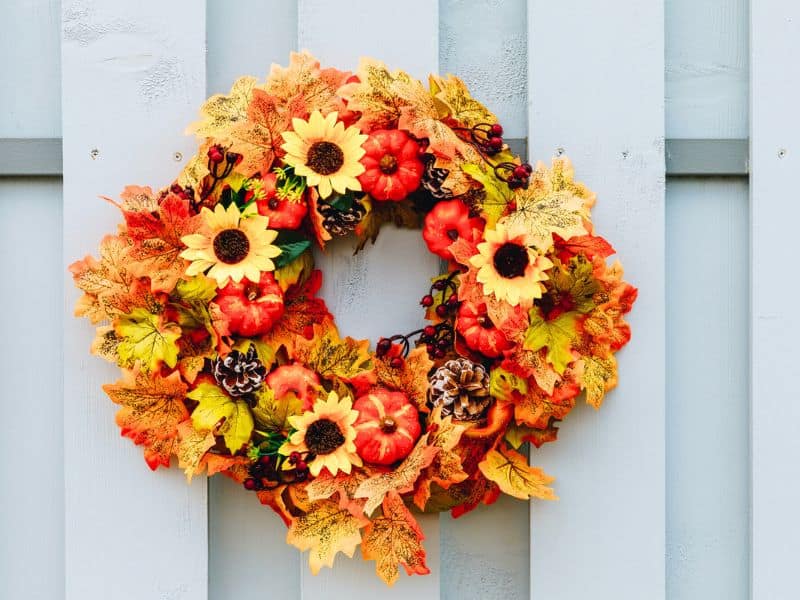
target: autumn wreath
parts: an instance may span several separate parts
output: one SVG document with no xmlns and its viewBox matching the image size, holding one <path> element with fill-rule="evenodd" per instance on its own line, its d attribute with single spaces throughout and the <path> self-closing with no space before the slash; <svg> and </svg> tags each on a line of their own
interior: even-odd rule
<svg viewBox="0 0 800 600">
<path fill-rule="evenodd" d="M 123 368 L 122 379 L 103 388 L 120 409 L 115 418 L 123 434 L 142 446 L 149 467 L 169 466 L 173 454 L 187 475 L 225 473 L 274 509 L 289 526 L 287 542 L 309 552 L 312 572 L 333 564 L 337 552 L 351 556 L 360 543 L 364 558 L 376 561 L 378 575 L 391 585 L 403 564 L 408 573 L 427 574 L 422 532 L 412 513 L 450 510 L 456 517 L 505 493 L 521 499 L 554 497 L 549 476 L 529 464 L 519 446 L 555 441 L 558 423 L 570 412 L 581 392 L 594 408 L 617 382 L 615 354 L 631 337 L 625 319 L 637 290 L 623 281 L 620 264 L 606 265 L 613 248 L 594 232 L 589 215 L 596 196 L 574 180 L 572 167 L 564 157 L 534 168 L 509 152 L 498 120 L 454 77 L 430 76 L 429 86 L 371 59 L 363 59 L 356 73 L 324 68 L 308 53 L 296 53 L 287 69 L 274 65 L 264 84 L 249 76 L 237 80 L 229 94 L 210 97 L 192 129 L 202 141 L 199 152 L 171 185 L 156 193 L 146 187 L 127 187 L 117 204 L 125 223 L 101 241 L 99 261 L 90 256 L 70 266 L 76 285 L 84 292 L 75 312 L 99 325 L 91 351 Z M 448 264 L 421 300 L 428 324 L 417 331 L 380 338 L 373 352 L 368 342 L 341 336 L 319 292 L 322 273 L 314 268 L 312 244 L 321 248 L 335 236 L 353 235 L 361 251 L 385 223 L 421 229 L 425 245 Z"/>
</svg>

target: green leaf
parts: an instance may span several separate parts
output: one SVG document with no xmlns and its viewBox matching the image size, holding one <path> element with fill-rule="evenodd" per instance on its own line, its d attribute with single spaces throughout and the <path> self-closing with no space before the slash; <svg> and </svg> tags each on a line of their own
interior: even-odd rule
<svg viewBox="0 0 800 600">
<path fill-rule="evenodd" d="M 595 307 L 594 295 L 601 289 L 599 283 L 594 277 L 592 264 L 583 256 L 577 256 L 570 259 L 568 263 L 562 265 L 557 263 L 556 268 L 552 269 L 549 276 L 554 290 L 561 294 L 569 294 L 578 312 L 585 313 L 592 311 Z"/>
<path fill-rule="evenodd" d="M 176 323 L 163 323 L 162 315 L 150 313 L 146 308 L 136 308 L 128 314 L 121 317 L 117 321 L 114 328 L 119 340 L 117 350 L 120 365 L 133 366 L 137 361 L 141 363 L 143 369 L 149 372 L 156 371 L 162 362 L 171 368 L 176 365 L 179 350 L 176 342 L 181 337 L 181 329 Z"/>
<path fill-rule="evenodd" d="M 201 431 L 214 431 L 224 437 L 225 443 L 229 450 L 234 453 L 241 449 L 250 439 L 254 426 L 253 416 L 245 400 L 231 398 L 221 388 L 209 383 L 201 383 L 195 389 L 188 393 L 187 397 L 199 403 L 191 414 L 194 427 Z"/>
<path fill-rule="evenodd" d="M 277 400 L 271 388 L 263 387 L 256 393 L 257 401 L 253 411 L 256 422 L 260 430 L 271 433 L 288 432 L 290 428 L 289 417 L 298 415 L 302 413 L 303 403 L 295 394 L 289 393 Z"/>
<path fill-rule="evenodd" d="M 534 352 L 546 347 L 547 351 L 546 357 L 557 373 L 563 374 L 567 366 L 573 359 L 571 351 L 572 343 L 577 335 L 577 321 L 581 314 L 576 312 L 566 312 L 551 320 L 547 321 L 543 318 L 538 309 L 534 308 L 530 312 L 531 324 L 526 333 L 523 348 Z"/>
<path fill-rule="evenodd" d="M 486 221 L 488 227 L 493 227 L 497 220 L 504 215 L 507 206 L 511 199 L 512 193 L 506 182 L 497 178 L 493 169 L 482 165 L 472 163 L 462 164 L 462 170 L 466 173 L 473 179 L 483 185 L 485 194 L 485 198 L 482 202 L 482 215 Z"/>
<path fill-rule="evenodd" d="M 311 247 L 311 241 L 297 231 L 288 230 L 284 230 L 279 232 L 274 244 L 281 250 L 281 254 L 274 260 L 276 268 L 281 268 L 289 264 L 300 256 L 300 255 Z"/>
<path fill-rule="evenodd" d="M 217 285 L 215 280 L 202 275 L 198 275 L 187 280 L 179 280 L 172 297 L 178 300 L 190 302 L 202 302 L 206 303 L 212 300 L 216 296 L 217 290 Z"/>
<path fill-rule="evenodd" d="M 275 349 L 270 345 L 257 338 L 242 338 L 236 340 L 232 348 L 246 354 L 251 345 L 255 347 L 258 358 L 268 371 L 275 361 L 276 353 Z"/>
<path fill-rule="evenodd" d="M 512 392 L 516 391 L 524 395 L 528 392 L 528 382 L 523 378 L 500 367 L 497 367 L 491 371 L 490 375 L 489 388 L 490 393 L 494 398 L 505 401 L 511 401 Z"/>
</svg>

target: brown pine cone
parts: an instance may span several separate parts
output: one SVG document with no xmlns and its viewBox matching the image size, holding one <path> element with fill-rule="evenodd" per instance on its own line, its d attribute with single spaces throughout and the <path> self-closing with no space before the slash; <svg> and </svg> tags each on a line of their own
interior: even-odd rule
<svg viewBox="0 0 800 600">
<path fill-rule="evenodd" d="M 448 360 L 431 375 L 428 397 L 428 402 L 431 407 L 441 406 L 443 415 L 453 414 L 455 420 L 468 421 L 476 421 L 482 419 L 493 400 L 489 393 L 489 375 L 483 366 L 463 358 Z"/>
</svg>

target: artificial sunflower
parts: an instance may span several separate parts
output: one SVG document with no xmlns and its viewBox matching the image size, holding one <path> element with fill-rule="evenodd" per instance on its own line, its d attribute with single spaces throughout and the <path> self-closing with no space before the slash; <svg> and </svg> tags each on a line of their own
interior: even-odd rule
<svg viewBox="0 0 800 600">
<path fill-rule="evenodd" d="M 306 453 L 314 458 L 308 462 L 309 472 L 316 477 L 324 467 L 334 476 L 339 470 L 350 474 L 352 465 L 362 466 L 362 462 L 356 451 L 355 440 L 357 433 L 353 425 L 358 418 L 359 412 L 352 409 L 352 399 L 348 397 L 339 398 L 336 392 L 330 391 L 327 400 L 320 398 L 315 401 L 312 411 L 289 417 L 289 423 L 296 430 L 280 448 L 280 454 L 287 456 L 294 452 Z"/>
<path fill-rule="evenodd" d="M 345 128 L 344 123 L 338 121 L 338 112 L 332 112 L 324 117 L 318 109 L 311 114 L 308 121 L 298 118 L 292 120 L 294 131 L 281 133 L 285 141 L 281 148 L 286 152 L 283 161 L 294 168 L 295 174 L 305 177 L 308 186 L 316 186 L 321 198 L 327 198 L 334 190 L 342 195 L 348 190 L 361 191 L 361 185 L 356 177 L 365 172 L 365 167 L 359 162 L 366 152 L 361 146 L 369 136 L 361 134 L 358 128 L 353 126 Z"/>
<path fill-rule="evenodd" d="M 275 270 L 275 265 L 271 259 L 277 257 L 281 252 L 279 248 L 271 243 L 277 238 L 277 231 L 267 229 L 270 220 L 248 209 L 242 214 L 235 203 L 231 203 L 226 210 L 221 204 L 217 204 L 213 211 L 204 206 L 201 213 L 206 227 L 203 232 L 185 236 L 180 239 L 188 248 L 182 252 L 180 256 L 193 262 L 186 268 L 186 274 L 192 276 L 208 271 L 206 275 L 217 280 L 219 287 L 225 286 L 229 278 L 238 284 L 244 277 L 253 282 L 259 282 L 262 272 Z"/>
<path fill-rule="evenodd" d="M 527 304 L 536 298 L 541 298 L 544 287 L 540 282 L 549 279 L 544 271 L 554 266 L 550 260 L 534 251 L 527 232 L 513 232 L 501 223 L 497 223 L 495 229 L 488 229 L 483 233 L 486 241 L 477 245 L 478 253 L 470 258 L 471 265 L 477 268 L 477 281 L 481 283 L 486 294 L 492 294 L 499 300 L 505 301 L 512 306 Z"/>
</svg>

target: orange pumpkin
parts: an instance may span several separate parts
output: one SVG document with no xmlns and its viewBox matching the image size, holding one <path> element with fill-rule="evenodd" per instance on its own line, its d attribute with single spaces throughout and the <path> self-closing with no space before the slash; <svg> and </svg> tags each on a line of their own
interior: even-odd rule
<svg viewBox="0 0 800 600">
<path fill-rule="evenodd" d="M 227 319 L 230 332 L 248 337 L 252 337 L 265 334 L 271 330 L 275 322 L 282 316 L 284 311 L 283 292 L 271 273 L 263 272 L 258 284 L 245 279 L 238 283 L 230 280 L 228 284 L 219 291 L 214 301 L 218 306 Z"/>
<path fill-rule="evenodd" d="M 406 457 L 411 451 L 421 432 L 417 409 L 404 393 L 383 388 L 374 388 L 368 393 L 358 398 L 352 408 L 360 413 L 354 425 L 357 432 L 355 443 L 357 452 L 365 462 L 380 465 L 390 465 Z"/>
<path fill-rule="evenodd" d="M 264 196 L 256 201 L 259 214 L 269 217 L 269 228 L 274 229 L 297 229 L 302 223 L 308 209 L 306 200 L 304 195 L 298 198 L 279 198 L 276 187 L 277 183 L 277 174 L 270 173 L 262 178 L 262 188 L 264 192 Z"/>
<path fill-rule="evenodd" d="M 366 171 L 358 177 L 362 190 L 375 199 L 381 201 L 401 201 L 418 188 L 425 168 L 419 157 L 419 144 L 403 130 L 377 130 L 372 133 L 362 147 L 366 152 L 360 161 Z"/>
<path fill-rule="evenodd" d="M 302 402 L 304 411 L 312 410 L 314 402 L 319 395 L 320 385 L 320 380 L 317 374 L 299 363 L 281 365 L 266 376 L 266 385 L 273 390 L 276 399 L 281 399 L 288 393 L 294 393 Z"/>
<path fill-rule="evenodd" d="M 495 358 L 499 356 L 506 350 L 510 349 L 513 345 L 495 325 L 488 316 L 485 304 L 477 304 L 470 302 L 463 302 L 458 311 L 456 326 L 457 331 L 463 338 L 469 348 L 489 358 Z"/>
</svg>

